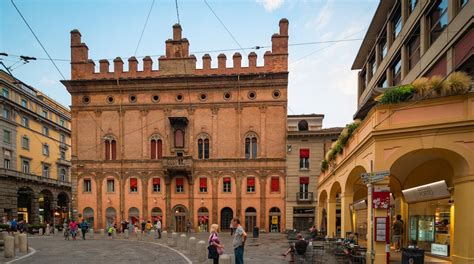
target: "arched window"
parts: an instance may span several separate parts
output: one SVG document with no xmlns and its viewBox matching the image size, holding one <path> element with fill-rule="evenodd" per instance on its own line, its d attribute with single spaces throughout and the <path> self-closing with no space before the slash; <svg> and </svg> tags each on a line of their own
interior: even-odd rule
<svg viewBox="0 0 474 264">
<path fill-rule="evenodd" d="M 116 141 L 112 136 L 108 136 L 104 138 L 105 144 L 105 160 L 116 160 Z"/>
<path fill-rule="evenodd" d="M 176 129 L 174 133 L 174 144 L 175 148 L 184 148 L 184 138 L 185 134 L 183 130 L 179 129 Z"/>
<path fill-rule="evenodd" d="M 209 139 L 207 135 L 203 135 L 199 137 L 198 142 L 198 159 L 209 159 L 210 152 L 209 149 Z"/>
<path fill-rule="evenodd" d="M 248 134 L 245 139 L 245 158 L 248 159 L 256 159 L 257 157 L 257 153 L 258 145 L 257 138 L 255 134 Z"/>
<path fill-rule="evenodd" d="M 298 130 L 301 131 L 307 131 L 309 128 L 308 122 L 305 120 L 301 120 L 300 122 L 299 120 L 298 126 Z"/>
<path fill-rule="evenodd" d="M 150 141 L 150 147 L 151 155 L 151 159 L 161 159 L 162 157 L 162 141 L 159 136 L 153 136 Z"/>
<path fill-rule="evenodd" d="M 66 174 L 66 169 L 62 168 L 61 170 L 60 168 L 60 180 L 62 181 L 66 181 L 67 173 Z"/>
</svg>

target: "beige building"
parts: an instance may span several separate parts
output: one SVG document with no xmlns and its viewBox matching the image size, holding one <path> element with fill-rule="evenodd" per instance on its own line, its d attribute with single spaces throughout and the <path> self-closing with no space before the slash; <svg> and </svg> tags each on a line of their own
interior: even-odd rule
<svg viewBox="0 0 474 264">
<path fill-rule="evenodd" d="M 289 115 L 287 121 L 288 126 L 287 135 L 287 173 L 286 184 L 287 189 L 286 202 L 286 230 L 307 230 L 312 226 L 316 224 L 317 208 L 316 209 L 317 199 L 315 191 L 318 181 L 318 177 L 321 173 L 320 164 L 326 153 L 334 140 L 336 140 L 343 128 L 336 128 L 322 129 L 324 115 L 314 114 L 306 115 Z"/>
</svg>

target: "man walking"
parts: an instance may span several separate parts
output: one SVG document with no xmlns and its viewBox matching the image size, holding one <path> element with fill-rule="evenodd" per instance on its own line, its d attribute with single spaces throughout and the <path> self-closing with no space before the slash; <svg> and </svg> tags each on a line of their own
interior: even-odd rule
<svg viewBox="0 0 474 264">
<path fill-rule="evenodd" d="M 162 228 L 161 224 L 161 220 L 158 218 L 156 223 L 155 226 L 156 230 L 156 234 L 158 237 L 158 239 L 161 239 L 161 228 Z"/>
<path fill-rule="evenodd" d="M 235 231 L 234 232 L 233 244 L 235 259 L 235 264 L 243 264 L 244 245 L 247 238 L 247 234 L 244 230 L 240 223 L 240 219 L 238 218 L 233 218 L 231 223 Z"/>
<path fill-rule="evenodd" d="M 79 227 L 81 230 L 83 240 L 85 240 L 86 234 L 88 232 L 88 228 L 89 228 L 87 223 L 84 218 L 83 220 L 82 218 L 82 222 L 79 225 Z"/>
<path fill-rule="evenodd" d="M 402 218 L 401 220 L 401 215 L 397 215 L 396 217 L 396 221 L 393 224 L 393 237 L 395 244 L 395 251 L 399 253 L 402 246 L 402 241 L 404 230 L 404 224 Z"/>
</svg>

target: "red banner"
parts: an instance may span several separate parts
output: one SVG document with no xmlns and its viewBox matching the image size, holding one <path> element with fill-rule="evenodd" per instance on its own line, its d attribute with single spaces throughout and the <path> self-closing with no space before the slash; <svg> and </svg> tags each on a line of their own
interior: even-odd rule
<svg viewBox="0 0 474 264">
<path fill-rule="evenodd" d="M 310 152 L 310 150 L 308 149 L 300 149 L 300 158 L 309 158 Z"/>
<path fill-rule="evenodd" d="M 373 208 L 378 209 L 388 209 L 390 206 L 390 192 L 373 192 Z"/>
</svg>

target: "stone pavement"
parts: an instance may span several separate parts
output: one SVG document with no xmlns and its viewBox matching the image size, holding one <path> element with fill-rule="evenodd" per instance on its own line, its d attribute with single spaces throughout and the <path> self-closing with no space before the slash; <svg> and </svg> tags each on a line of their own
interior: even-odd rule
<svg viewBox="0 0 474 264">
<path fill-rule="evenodd" d="M 99 236 L 99 234 L 95 234 L 94 239 L 88 240 L 65 241 L 62 236 L 35 236 L 29 237 L 29 246 L 37 251 L 32 255 L 14 262 L 15 264 L 30 263 L 46 264 L 63 263 L 112 263 L 116 264 L 125 263 L 171 263 L 175 264 L 192 262 L 199 263 L 196 254 L 192 255 L 188 251 L 177 248 L 169 247 L 164 239 L 155 239 L 151 242 L 143 241 L 137 241 L 136 237 L 129 239 L 122 239 L 120 234 L 113 240 Z M 283 263 L 288 263 L 289 257 L 286 259 L 280 255 L 288 249 L 288 243 L 284 234 L 261 234 L 260 238 L 255 239 L 250 236 L 246 244 L 244 256 L 245 263 L 270 263 L 274 264 Z M 232 238 L 228 232 L 220 234 L 221 241 L 225 244 L 225 253 L 231 255 L 233 260 Z M 197 238 L 197 241 L 202 240 L 207 241 L 208 237 L 208 233 L 194 233 L 190 235 Z M 2 254 L 0 257 L 0 263 L 5 263 L 13 259 L 5 259 Z M 332 261 L 325 261 L 325 264 L 331 264 L 336 262 Z"/>
</svg>

